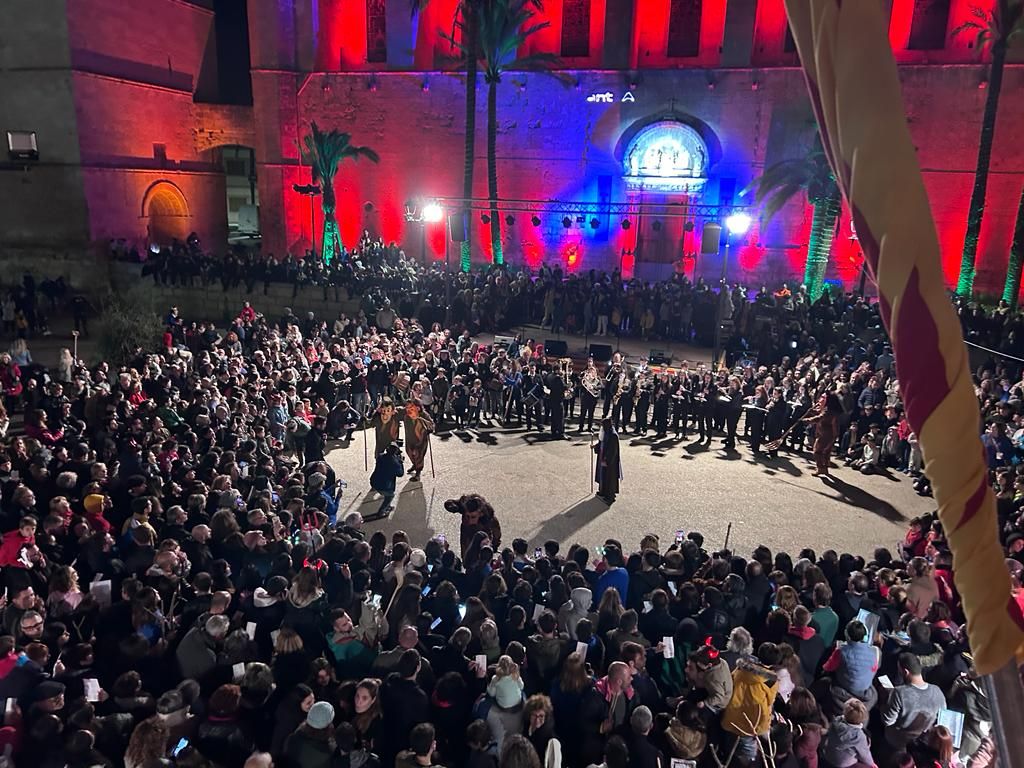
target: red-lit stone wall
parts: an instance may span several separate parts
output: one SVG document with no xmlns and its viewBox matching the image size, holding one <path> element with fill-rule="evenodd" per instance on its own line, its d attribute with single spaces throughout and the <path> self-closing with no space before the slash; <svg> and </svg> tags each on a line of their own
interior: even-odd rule
<svg viewBox="0 0 1024 768">
<path fill-rule="evenodd" d="M 798 155 L 803 145 L 809 118 L 802 75 L 798 69 L 643 71 L 632 103 L 588 104 L 585 97 L 595 92 L 625 93 L 632 79 L 627 73 L 575 71 L 568 87 L 540 74 L 509 74 L 500 86 L 498 148 L 501 197 L 595 202 L 600 176 L 611 176 L 613 200 L 625 200 L 619 151 L 623 132 L 635 123 L 672 109 L 706 122 L 721 144 L 721 158 L 712 169 L 704 200 L 717 204 L 719 179 L 734 179 L 737 194 L 767 164 Z M 417 196 L 461 196 L 464 85 L 458 76 L 443 74 L 424 74 L 313 74 L 295 103 L 294 77 L 264 75 L 260 90 L 268 99 L 281 98 L 276 112 L 257 107 L 258 134 L 276 147 L 285 167 L 260 172 L 265 242 L 278 254 L 288 245 L 309 241 L 309 207 L 289 189 L 296 176 L 307 178 L 288 165 L 287 150 L 312 120 L 353 133 L 353 141 L 373 147 L 381 154 L 381 165 L 349 164 L 341 169 L 336 184 L 343 241 L 350 246 L 363 228 L 404 245 L 409 254 L 419 257 L 425 241 L 428 257 L 444 258 L 441 228 L 404 223 L 403 202 Z M 973 172 L 984 90 L 978 88 L 979 67 L 907 67 L 902 72 L 907 108 L 939 229 L 947 280 L 955 280 Z M 1024 154 L 1012 127 L 1024 125 L 1024 100 L 1015 97 L 1024 85 L 1024 67 L 1008 67 L 979 262 L 979 288 L 990 291 L 1001 285 L 1024 169 Z M 561 214 L 544 217 L 541 227 L 533 227 L 527 214 L 517 213 L 514 226 L 503 225 L 505 255 L 512 262 L 556 261 L 582 269 L 617 267 L 624 248 L 633 249 L 637 227 L 626 230 L 605 221 L 597 232 L 561 227 Z M 794 202 L 775 222 L 758 222 L 746 242 L 733 247 L 733 257 L 751 282 L 800 278 L 811 215 L 806 206 Z M 845 216 L 836 239 L 832 276 L 847 283 L 855 282 L 862 258 Z M 475 196 L 486 197 L 485 128 L 486 89 L 480 82 Z M 476 259 L 489 258 L 488 227 L 473 219 Z M 280 176 L 276 208 L 268 208 L 261 180 L 275 172 Z M 716 275 L 721 263 L 716 256 L 698 259 L 698 274 Z M 685 243 L 688 250 L 700 244 L 693 234 Z M 266 118 L 278 117 L 282 131 Z"/>
</svg>

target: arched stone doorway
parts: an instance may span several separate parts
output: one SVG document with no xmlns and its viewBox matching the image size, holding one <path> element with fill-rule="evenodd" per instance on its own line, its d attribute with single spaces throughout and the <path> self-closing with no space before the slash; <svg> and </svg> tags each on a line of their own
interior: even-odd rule
<svg viewBox="0 0 1024 768">
<path fill-rule="evenodd" d="M 638 217 L 635 250 L 636 264 L 646 278 L 667 278 L 683 255 L 696 249 L 700 222 L 688 215 L 689 205 L 703 202 L 703 192 L 708 179 L 708 169 L 714 163 L 716 146 L 712 134 L 706 134 L 683 116 L 674 114 L 658 115 L 634 126 L 623 137 L 621 155 L 623 179 L 629 201 L 636 204 L 641 212 Z"/>
<path fill-rule="evenodd" d="M 143 203 L 143 216 L 147 218 L 147 236 L 149 243 L 163 247 L 171 245 L 174 240 L 184 242 L 189 234 L 190 216 L 186 199 L 180 189 L 169 181 L 158 181 L 145 192 Z"/>
</svg>

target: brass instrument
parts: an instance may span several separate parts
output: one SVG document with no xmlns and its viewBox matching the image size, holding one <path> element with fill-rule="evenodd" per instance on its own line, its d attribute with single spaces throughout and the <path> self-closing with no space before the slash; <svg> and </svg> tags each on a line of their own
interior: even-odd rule
<svg viewBox="0 0 1024 768">
<path fill-rule="evenodd" d="M 583 376 L 581 382 L 582 387 L 595 399 L 600 399 L 604 386 L 598 373 L 593 367 L 588 367 Z"/>
<path fill-rule="evenodd" d="M 613 407 L 618 402 L 621 397 L 630 387 L 629 372 L 624 368 L 619 374 L 616 391 L 613 397 L 612 402 Z"/>
<path fill-rule="evenodd" d="M 575 395 L 574 391 L 574 387 L 572 379 L 574 371 L 574 367 L 571 358 L 559 358 L 559 374 L 563 380 L 565 385 L 563 399 L 567 401 L 572 399 Z"/>
</svg>

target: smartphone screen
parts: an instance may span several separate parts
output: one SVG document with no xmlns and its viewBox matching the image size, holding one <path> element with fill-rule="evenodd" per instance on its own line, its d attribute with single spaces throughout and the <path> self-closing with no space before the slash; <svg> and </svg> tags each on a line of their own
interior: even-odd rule
<svg viewBox="0 0 1024 768">
<path fill-rule="evenodd" d="M 177 757 L 189 744 L 189 739 L 182 737 L 175 746 L 172 751 L 172 757 Z"/>
<path fill-rule="evenodd" d="M 685 532 L 682 530 L 677 530 L 675 536 L 675 540 L 676 544 L 680 544 L 684 540 L 685 536 Z"/>
<path fill-rule="evenodd" d="M 436 630 L 442 621 L 442 617 L 436 617 L 432 622 L 430 626 L 430 630 Z"/>
<path fill-rule="evenodd" d="M 374 594 L 371 599 L 371 603 L 374 607 L 378 609 L 380 608 L 382 596 L 378 594 Z"/>
<path fill-rule="evenodd" d="M 540 559 L 543 555 L 543 550 L 541 547 L 537 547 L 534 551 L 534 559 Z"/>
<path fill-rule="evenodd" d="M 430 593 L 431 589 L 431 585 L 427 585 L 422 588 L 421 592 L 421 596 L 426 596 Z"/>
<path fill-rule="evenodd" d="M 460 603 L 458 606 L 459 616 L 460 614 L 460 619 L 464 619 L 467 611 L 467 607 L 465 603 Z"/>
</svg>

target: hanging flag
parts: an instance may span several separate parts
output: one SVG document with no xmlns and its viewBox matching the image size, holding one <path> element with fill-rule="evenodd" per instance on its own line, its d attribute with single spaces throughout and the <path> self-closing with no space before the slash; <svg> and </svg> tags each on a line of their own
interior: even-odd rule
<svg viewBox="0 0 1024 768">
<path fill-rule="evenodd" d="M 893 343 L 900 387 L 910 425 L 918 436 L 942 521 L 954 558 L 956 584 L 962 597 L 975 664 L 981 674 L 995 673 L 1024 650 L 1024 618 L 1010 591 L 1010 583 L 998 537 L 995 504 L 980 440 L 979 414 L 960 325 L 945 290 L 936 233 L 904 111 L 897 69 L 889 44 L 882 2 L 863 0 L 786 0 L 786 7 L 827 155 L 852 213 L 854 225 L 869 268 L 877 283 L 881 315 Z"/>
</svg>

